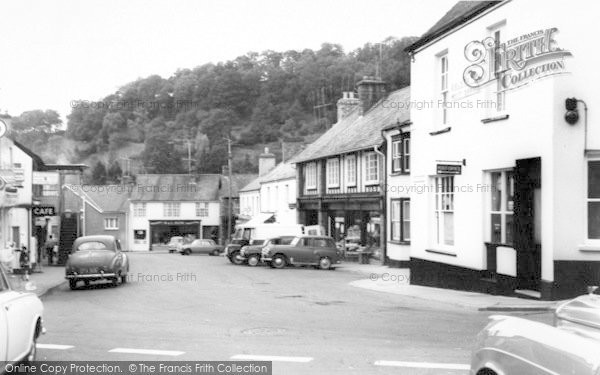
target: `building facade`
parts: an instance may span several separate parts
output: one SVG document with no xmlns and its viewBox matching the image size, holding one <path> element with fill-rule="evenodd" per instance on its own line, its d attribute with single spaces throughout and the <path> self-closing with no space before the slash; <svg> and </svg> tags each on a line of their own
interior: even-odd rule
<svg viewBox="0 0 600 375">
<path fill-rule="evenodd" d="M 420 193 L 411 194 L 411 221 L 414 229 L 411 235 L 411 283 L 507 294 L 525 294 L 546 299 L 566 298 L 586 292 L 586 286 L 600 284 L 600 156 L 600 127 L 596 122 L 594 107 L 600 104 L 594 83 L 600 83 L 594 50 L 584 36 L 593 28 L 595 17 L 585 4 L 515 0 L 500 2 L 460 2 L 408 50 L 413 58 L 411 73 L 413 109 L 411 115 L 411 140 L 415 146 L 411 156 L 411 185 L 419 187 Z"/>
<path fill-rule="evenodd" d="M 338 240 L 344 238 L 372 248 L 374 252 L 385 256 L 385 215 L 385 186 L 384 153 L 382 131 L 384 127 L 408 120 L 408 111 L 403 104 L 411 99 L 408 87 L 388 94 L 385 91 L 385 83 L 374 77 L 366 77 L 358 83 L 358 98 L 352 93 L 345 93 L 338 103 L 338 121 L 333 127 L 290 161 L 296 164 L 297 186 L 297 207 L 299 224 L 323 226 L 328 234 Z"/>
</svg>

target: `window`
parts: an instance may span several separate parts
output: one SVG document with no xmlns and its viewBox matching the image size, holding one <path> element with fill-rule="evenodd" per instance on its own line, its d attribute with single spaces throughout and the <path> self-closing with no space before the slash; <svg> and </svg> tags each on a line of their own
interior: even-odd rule
<svg viewBox="0 0 600 375">
<path fill-rule="evenodd" d="M 374 183 L 379 181 L 379 176 L 378 155 L 374 152 L 369 152 L 365 154 L 366 183 Z"/>
<path fill-rule="evenodd" d="M 440 98 L 439 103 L 441 107 L 441 118 L 442 124 L 447 124 L 447 114 L 448 88 L 448 57 L 447 52 L 439 57 L 440 71 Z"/>
<path fill-rule="evenodd" d="M 105 218 L 104 221 L 104 229 L 107 230 L 117 230 L 118 228 L 118 219 L 116 218 Z"/>
<path fill-rule="evenodd" d="M 146 203 L 134 203 L 133 206 L 133 215 L 136 217 L 145 217 L 146 215 Z"/>
<path fill-rule="evenodd" d="M 306 164 L 305 173 L 305 184 L 307 189 L 316 189 L 317 187 L 316 180 L 317 182 L 316 164 L 315 162 L 311 162 Z"/>
<path fill-rule="evenodd" d="M 356 186 L 356 155 L 352 154 L 346 157 L 346 164 L 345 162 L 346 168 L 346 182 L 348 186 Z"/>
<path fill-rule="evenodd" d="M 327 160 L 326 168 L 327 184 L 328 187 L 340 187 L 340 177 L 339 158 L 332 158 Z"/>
<path fill-rule="evenodd" d="M 290 195 L 289 185 L 287 183 L 284 188 L 285 192 L 284 191 L 286 202 L 288 203 L 292 203 L 293 201 L 291 196 Z"/>
<path fill-rule="evenodd" d="M 163 203 L 163 215 L 166 217 L 176 217 L 180 216 L 180 203 L 176 202 L 170 202 L 166 203 Z"/>
<path fill-rule="evenodd" d="M 196 216 L 199 217 L 205 217 L 209 216 L 209 209 L 208 211 L 209 206 L 208 202 L 196 202 L 195 206 Z M 244 201 L 246 201 L 246 198 L 244 198 Z"/>
<path fill-rule="evenodd" d="M 398 136 L 397 136 L 392 139 L 392 173 L 409 173 L 410 169 L 410 133 L 404 133 Z"/>
<path fill-rule="evenodd" d="M 435 189 L 435 223 L 436 233 L 435 237 L 437 246 L 438 245 L 454 246 L 454 176 L 449 176 L 445 177 L 434 177 Z"/>
<path fill-rule="evenodd" d="M 410 200 L 406 197 L 401 199 L 395 199 L 391 200 L 391 241 L 410 242 Z"/>
<path fill-rule="evenodd" d="M 600 160 L 588 161 L 588 178 L 587 201 L 587 235 L 588 239 L 600 239 Z"/>
<path fill-rule="evenodd" d="M 514 195 L 514 175 L 512 171 L 498 171 L 490 173 L 491 180 L 490 225 L 490 241 L 494 243 L 512 244 L 513 240 L 513 217 Z"/>
</svg>

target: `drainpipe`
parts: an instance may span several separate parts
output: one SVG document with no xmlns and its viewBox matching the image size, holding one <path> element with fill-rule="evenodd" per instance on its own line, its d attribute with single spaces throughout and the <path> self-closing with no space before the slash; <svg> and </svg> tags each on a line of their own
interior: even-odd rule
<svg viewBox="0 0 600 375">
<path fill-rule="evenodd" d="M 383 168 L 380 167 L 380 171 L 383 171 L 382 176 L 380 179 L 380 191 L 382 204 L 382 208 L 380 230 L 380 245 L 383 251 L 382 254 L 382 265 L 386 264 L 387 250 L 387 206 L 385 190 L 384 189 L 386 185 L 387 181 L 387 161 L 384 153 L 383 153 L 377 148 L 380 146 L 374 146 L 372 150 L 381 156 Z"/>
</svg>

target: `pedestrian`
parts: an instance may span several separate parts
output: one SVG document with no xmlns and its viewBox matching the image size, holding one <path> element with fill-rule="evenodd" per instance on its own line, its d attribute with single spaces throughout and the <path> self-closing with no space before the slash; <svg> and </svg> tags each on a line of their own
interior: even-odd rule
<svg viewBox="0 0 600 375">
<path fill-rule="evenodd" d="M 52 234 L 50 234 L 49 239 L 46 241 L 45 246 L 46 252 L 48 259 L 48 265 L 52 265 L 54 262 L 54 255 L 55 251 L 54 247 L 58 245 L 58 242 L 57 242 Z"/>
</svg>

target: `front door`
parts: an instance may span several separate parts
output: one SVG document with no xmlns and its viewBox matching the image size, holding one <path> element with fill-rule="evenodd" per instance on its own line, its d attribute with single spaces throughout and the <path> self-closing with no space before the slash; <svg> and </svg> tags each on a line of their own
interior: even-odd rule
<svg viewBox="0 0 600 375">
<path fill-rule="evenodd" d="M 514 218 L 514 246 L 517 253 L 517 285 L 519 289 L 539 290 L 541 277 L 541 241 L 540 237 L 541 221 L 541 158 L 516 160 L 515 177 Z"/>
</svg>

